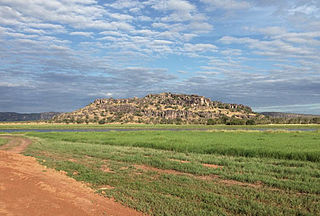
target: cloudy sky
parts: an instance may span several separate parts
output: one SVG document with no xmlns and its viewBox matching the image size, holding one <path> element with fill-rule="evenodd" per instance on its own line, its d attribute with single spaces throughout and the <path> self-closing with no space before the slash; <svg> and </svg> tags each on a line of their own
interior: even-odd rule
<svg viewBox="0 0 320 216">
<path fill-rule="evenodd" d="M 239 103 L 252 106 L 255 111 L 281 111 L 320 114 L 320 0 L 104 0 L 0 0 L 0 111 L 31 112 L 56 111 L 72 111 L 90 103 L 93 99 L 106 97 L 123 98 L 136 96 L 141 97 L 151 93 L 170 92 L 202 95 L 212 99 L 230 103 Z"/>
</svg>

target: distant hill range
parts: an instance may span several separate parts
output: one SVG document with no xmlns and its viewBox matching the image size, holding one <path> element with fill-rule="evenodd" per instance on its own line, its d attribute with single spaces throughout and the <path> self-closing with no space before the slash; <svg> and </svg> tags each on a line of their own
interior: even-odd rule
<svg viewBox="0 0 320 216">
<path fill-rule="evenodd" d="M 320 115 L 302 114 L 291 113 L 277 112 L 263 112 L 259 114 L 261 114 L 266 117 L 261 121 L 258 121 L 258 123 L 262 123 L 267 124 L 271 123 L 276 124 L 320 124 Z"/>
<path fill-rule="evenodd" d="M 260 114 L 271 117 L 276 118 L 319 118 L 320 116 L 320 115 L 304 114 L 291 113 L 281 112 L 261 112 Z"/>
<path fill-rule="evenodd" d="M 251 108 L 247 106 L 239 104 L 229 104 L 211 100 L 202 96 L 181 94 L 163 93 L 159 94 L 150 94 L 142 98 L 114 99 L 97 99 L 92 103 L 80 109 L 70 113 L 64 113 L 54 116 L 53 121 L 56 122 L 64 122 L 69 123 L 73 122 L 80 123 L 84 123 L 97 122 L 101 124 L 114 122 L 123 123 L 185 123 L 206 124 L 210 118 L 211 124 L 222 123 L 226 123 L 230 121 L 245 123 L 247 120 L 256 118 L 260 115 L 253 112 Z"/>
<path fill-rule="evenodd" d="M 52 112 L 36 113 L 24 114 L 12 112 L 0 112 L 0 121 L 4 121 L 8 122 L 9 121 L 33 121 L 44 120 L 48 120 L 52 119 L 53 116 L 60 114 L 59 112 Z"/>
</svg>

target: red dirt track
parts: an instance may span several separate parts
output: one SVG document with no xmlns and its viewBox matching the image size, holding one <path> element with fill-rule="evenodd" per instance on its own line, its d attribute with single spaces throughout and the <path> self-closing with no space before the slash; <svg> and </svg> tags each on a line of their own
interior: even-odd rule
<svg viewBox="0 0 320 216">
<path fill-rule="evenodd" d="M 0 136 L 10 140 L 7 144 L 0 147 L 0 215 L 13 216 L 38 216 L 42 215 L 51 216 L 73 216 L 92 215 L 96 216 L 103 215 L 125 216 L 144 215 L 134 210 L 126 207 L 114 201 L 94 193 L 94 191 L 83 184 L 59 172 L 41 165 L 34 158 L 18 154 L 22 152 L 32 141 L 24 137 L 14 136 Z"/>
</svg>

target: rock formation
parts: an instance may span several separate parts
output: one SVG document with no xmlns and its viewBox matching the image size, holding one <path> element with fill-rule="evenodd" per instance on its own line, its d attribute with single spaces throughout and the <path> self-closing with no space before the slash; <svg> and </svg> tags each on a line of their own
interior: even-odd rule
<svg viewBox="0 0 320 216">
<path fill-rule="evenodd" d="M 123 123 L 197 123 L 206 124 L 209 118 L 219 123 L 219 121 L 225 121 L 228 119 L 249 120 L 248 119 L 256 118 L 257 114 L 252 112 L 250 107 L 238 104 L 229 104 L 211 100 L 202 96 L 181 94 L 162 93 L 160 94 L 150 94 L 142 98 L 114 99 L 97 99 L 92 103 L 83 108 L 70 113 L 65 113 L 58 115 L 53 118 L 53 121 L 58 122 L 73 122 L 82 123 L 97 122 L 101 124 L 114 122 Z"/>
</svg>

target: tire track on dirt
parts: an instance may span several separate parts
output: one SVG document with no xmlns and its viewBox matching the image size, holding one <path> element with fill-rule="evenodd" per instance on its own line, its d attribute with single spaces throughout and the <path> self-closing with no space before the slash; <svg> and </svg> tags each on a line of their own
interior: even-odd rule
<svg viewBox="0 0 320 216">
<path fill-rule="evenodd" d="M 9 152 L 16 153 L 21 153 L 33 142 L 29 138 L 18 136 L 0 135 L 0 137 L 10 140 L 4 145 L 0 146 L 0 150 L 5 150 Z"/>
<path fill-rule="evenodd" d="M 39 164 L 35 158 L 17 154 L 23 152 L 28 145 L 32 143 L 30 139 L 19 136 L 9 136 L 0 136 L 9 139 L 9 142 L 1 147 L 0 154 L 0 215 L 15 216 L 22 216 L 29 215 L 38 216 L 43 215 L 54 216 L 58 215 L 65 216 L 102 215 L 125 216 L 130 215 L 134 216 L 143 214 L 120 204 L 111 199 L 95 194 L 93 190 L 85 185 L 55 170 L 46 167 Z M 3 149 L 9 149 L 5 152 Z"/>
</svg>

